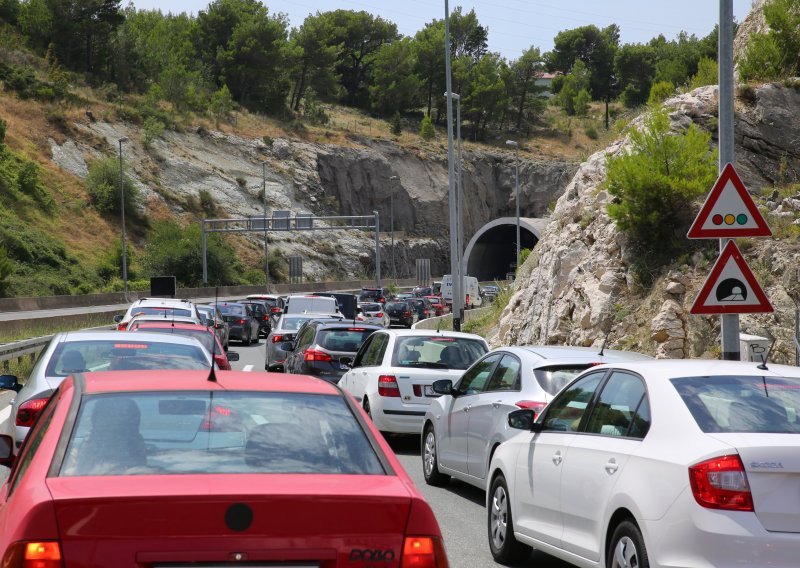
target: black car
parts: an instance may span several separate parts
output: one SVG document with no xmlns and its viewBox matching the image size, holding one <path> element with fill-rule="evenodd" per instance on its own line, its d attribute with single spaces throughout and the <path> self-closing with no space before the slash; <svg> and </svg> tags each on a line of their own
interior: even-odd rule
<svg viewBox="0 0 800 568">
<path fill-rule="evenodd" d="M 393 301 L 387 302 L 385 309 L 390 318 L 390 325 L 401 325 L 410 329 L 419 319 L 419 317 L 415 307 L 410 304 L 408 299 L 403 301 Z"/>
<path fill-rule="evenodd" d="M 272 326 L 271 307 L 266 301 L 262 300 L 240 300 L 240 303 L 251 306 L 256 313 L 259 320 L 259 334 L 265 337 L 269 335 Z"/>
<path fill-rule="evenodd" d="M 239 340 L 245 345 L 250 345 L 251 342 L 258 343 L 259 339 L 260 321 L 258 318 L 258 314 L 252 306 L 240 303 L 232 302 L 217 302 L 216 306 L 222 314 L 224 319 L 229 324 L 229 338 Z"/>
<path fill-rule="evenodd" d="M 433 316 L 435 311 L 432 306 L 429 300 L 422 298 L 411 298 L 405 301 L 413 306 L 417 313 L 419 321 L 427 318 Z"/>
<path fill-rule="evenodd" d="M 434 295 L 433 288 L 429 286 L 418 286 L 412 289 L 412 294 L 417 297 L 422 297 L 427 296 Z"/>
<path fill-rule="evenodd" d="M 303 324 L 293 343 L 286 343 L 281 346 L 292 351 L 287 354 L 283 369 L 288 373 L 312 375 L 336 383 L 349 368 L 349 364 L 364 341 L 375 331 L 383 328 L 379 326 L 367 324 L 354 325 L 350 322 L 336 322 L 312 320 Z"/>
<path fill-rule="evenodd" d="M 384 288 L 362 288 L 358 296 L 358 302 L 374 302 L 385 303 L 389 295 L 387 290 Z"/>
</svg>

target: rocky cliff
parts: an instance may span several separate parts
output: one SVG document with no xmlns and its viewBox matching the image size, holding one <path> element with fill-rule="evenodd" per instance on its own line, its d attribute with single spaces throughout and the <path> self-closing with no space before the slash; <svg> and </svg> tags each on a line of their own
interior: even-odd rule
<svg viewBox="0 0 800 568">
<path fill-rule="evenodd" d="M 85 178 L 89 162 L 117 149 L 117 141 L 124 136 L 131 140 L 124 145 L 124 156 L 145 197 L 144 216 L 168 210 L 170 215 L 189 215 L 187 204 L 196 203 L 204 193 L 211 196 L 221 217 L 262 216 L 265 206 L 261 185 L 266 188 L 266 207 L 269 212 L 279 210 L 320 215 L 369 215 L 378 210 L 384 232 L 390 228 L 390 211 L 394 212 L 395 256 L 398 277 L 413 276 L 416 258 L 430 258 L 432 274 L 449 272 L 449 231 L 448 186 L 446 153 L 437 148 L 406 148 L 389 140 L 350 135 L 347 146 L 282 139 L 256 139 L 202 130 L 178 132 L 169 131 L 145 147 L 134 127 L 123 123 L 91 122 L 75 125 L 77 136 L 50 141 L 53 162 L 77 176 Z M 297 254 L 304 258 L 304 274 L 311 279 L 359 276 L 374 274 L 374 234 L 370 232 L 339 231 L 332 233 L 270 233 L 271 246 L 287 256 Z M 465 192 L 465 238 L 494 218 L 514 214 L 514 155 L 508 152 L 470 148 L 464 152 L 463 173 Z M 535 161 L 522 157 L 520 170 L 521 210 L 524 216 L 547 216 L 549 205 L 561 194 L 578 164 L 562 161 Z M 382 241 L 382 274 L 391 274 L 388 234 Z M 250 243 L 255 255 L 264 236 L 252 233 Z"/>
<path fill-rule="evenodd" d="M 673 263 L 652 288 L 641 290 L 635 285 L 629 245 L 606 213 L 609 196 L 604 189 L 606 159 L 628 147 L 626 138 L 591 156 L 580 168 L 558 201 L 550 223 L 537 248 L 522 268 L 515 292 L 491 341 L 495 344 L 544 344 L 600 345 L 609 333 L 609 345 L 632 348 L 662 357 L 693 357 L 719 354 L 718 317 L 689 316 L 689 310 L 718 253 L 712 242 L 706 254 L 699 254 L 686 263 Z M 800 188 L 800 114 L 800 90 L 782 85 L 764 85 L 747 92 L 747 98 L 737 100 L 736 129 L 736 168 L 764 211 L 775 236 L 768 239 L 739 239 L 739 244 L 775 309 L 774 314 L 741 316 L 742 332 L 777 338 L 773 359 L 794 362 L 794 323 L 796 303 L 800 296 L 798 284 Z M 679 131 L 694 123 L 716 135 L 717 87 L 705 87 L 666 101 L 674 130 Z M 699 203 L 686 205 L 699 210 Z"/>
</svg>

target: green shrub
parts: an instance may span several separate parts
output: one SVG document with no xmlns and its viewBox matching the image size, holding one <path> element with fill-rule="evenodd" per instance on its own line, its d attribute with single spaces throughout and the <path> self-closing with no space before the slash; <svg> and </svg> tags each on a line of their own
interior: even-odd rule
<svg viewBox="0 0 800 568">
<path fill-rule="evenodd" d="M 0 296 L 5 296 L 7 284 L 8 284 L 7 280 L 13 271 L 13 264 L 8 255 L 6 248 L 0 242 Z"/>
<path fill-rule="evenodd" d="M 651 87 L 648 101 L 648 105 L 653 106 L 659 106 L 674 93 L 675 89 L 674 85 L 670 82 L 666 81 L 661 81 L 654 83 Z"/>
<path fill-rule="evenodd" d="M 118 159 L 114 157 L 109 157 L 94 162 L 90 165 L 86 181 L 87 190 L 93 206 L 102 214 L 121 215 L 120 184 L 120 167 Z M 127 174 L 123 173 L 123 186 L 126 216 L 136 214 L 139 201 L 139 191 Z"/>
<path fill-rule="evenodd" d="M 200 208 L 203 212 L 209 216 L 213 216 L 217 214 L 218 207 L 212 195 L 209 190 L 204 189 L 199 190 L 199 196 Z"/>
<path fill-rule="evenodd" d="M 210 100 L 209 109 L 218 128 L 221 121 L 229 121 L 231 114 L 233 111 L 233 99 L 230 91 L 226 85 L 223 85 L 220 89 L 213 93 Z"/>
<path fill-rule="evenodd" d="M 684 134 L 672 135 L 667 111 L 662 109 L 654 112 L 646 118 L 642 129 L 630 131 L 631 150 L 608 160 L 606 188 L 616 201 L 608 205 L 608 212 L 619 228 L 627 234 L 635 252 L 649 266 L 660 265 L 686 246 L 685 234 L 696 211 L 687 205 L 709 191 L 717 175 L 716 152 L 709 149 L 710 135 L 692 125 Z"/>
<path fill-rule="evenodd" d="M 691 78 L 690 85 L 690 89 L 695 89 L 703 86 L 712 85 L 716 85 L 718 82 L 718 65 L 716 61 L 706 57 L 699 59 L 697 73 Z"/>
<path fill-rule="evenodd" d="M 17 177 L 16 181 L 18 190 L 23 193 L 30 196 L 46 211 L 51 211 L 55 208 L 55 203 L 52 196 L 41 182 L 39 168 L 34 162 L 25 160 L 17 173 Z"/>
<path fill-rule="evenodd" d="M 436 134 L 435 129 L 430 116 L 426 115 L 422 120 L 421 124 L 420 135 L 424 140 L 431 140 L 435 138 Z"/>
<path fill-rule="evenodd" d="M 772 80 L 781 76 L 782 70 L 780 49 L 773 36 L 766 34 L 756 34 L 751 35 L 746 48 L 744 56 L 738 66 L 740 78 L 744 81 L 761 80 Z"/>
<path fill-rule="evenodd" d="M 165 130 L 165 126 L 161 121 L 154 117 L 151 116 L 146 118 L 144 122 L 141 134 L 141 142 L 145 148 L 150 148 L 153 141 L 163 136 Z"/>
<path fill-rule="evenodd" d="M 4 143 L 7 130 L 7 122 L 1 118 L 0 119 L 0 145 L 1 147 Z"/>
<path fill-rule="evenodd" d="M 751 35 L 748 41 L 744 56 L 739 64 L 740 77 L 744 80 L 769 80 L 785 77 L 794 77 L 800 73 L 800 17 L 800 11 L 797 0 L 772 0 L 763 5 L 763 15 L 769 31 L 765 34 L 756 33 Z"/>
<path fill-rule="evenodd" d="M 593 140 L 598 140 L 599 136 L 598 132 L 594 126 L 590 126 L 585 129 L 585 133 L 589 138 Z"/>
<path fill-rule="evenodd" d="M 240 187 L 244 188 L 246 185 L 246 180 L 245 178 L 241 176 L 237 176 L 235 179 L 235 180 Z"/>
<path fill-rule="evenodd" d="M 588 115 L 589 105 L 591 101 L 591 96 L 588 90 L 584 88 L 579 91 L 575 96 L 573 102 L 573 106 L 575 115 L 580 116 L 584 116 Z"/>
<path fill-rule="evenodd" d="M 400 112 L 396 111 L 392 119 L 391 132 L 393 135 L 398 136 L 402 133 L 402 126 Z"/>
</svg>

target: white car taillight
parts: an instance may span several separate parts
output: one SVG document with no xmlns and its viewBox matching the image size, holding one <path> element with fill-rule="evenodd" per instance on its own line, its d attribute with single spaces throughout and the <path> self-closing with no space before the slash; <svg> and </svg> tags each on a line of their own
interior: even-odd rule
<svg viewBox="0 0 800 568">
<path fill-rule="evenodd" d="M 385 397 L 400 397 L 399 387 L 396 380 L 396 377 L 391 375 L 380 375 L 378 379 L 378 395 Z"/>
<path fill-rule="evenodd" d="M 689 467 L 690 482 L 693 494 L 698 503 L 705 508 L 745 511 L 754 511 L 752 496 L 744 467 L 739 455 L 728 455 L 710 459 Z"/>
</svg>

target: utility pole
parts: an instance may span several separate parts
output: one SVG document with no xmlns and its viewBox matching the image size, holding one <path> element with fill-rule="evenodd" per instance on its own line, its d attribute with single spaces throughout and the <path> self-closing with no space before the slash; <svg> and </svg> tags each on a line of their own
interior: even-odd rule
<svg viewBox="0 0 800 568">
<path fill-rule="evenodd" d="M 734 146 L 734 94 L 733 43 L 733 0 L 720 0 L 720 16 L 718 41 L 719 81 L 718 137 L 719 141 L 719 172 L 721 173 L 728 163 L 733 164 L 735 159 Z M 725 360 L 740 360 L 739 333 L 739 314 L 722 314 L 721 319 L 721 358 Z M 730 239 L 720 239 L 719 245 L 721 253 Z"/>
<path fill-rule="evenodd" d="M 124 296 L 125 302 L 129 302 L 128 295 L 128 281 L 127 258 L 126 228 L 125 209 L 124 184 L 123 158 L 122 149 L 123 143 L 129 141 L 128 137 L 123 137 L 118 140 L 119 148 L 119 175 L 120 197 L 121 219 L 121 235 L 122 257 L 122 271 L 124 290 Z"/>
<path fill-rule="evenodd" d="M 449 199 L 450 227 L 450 261 L 453 284 L 452 312 L 453 320 L 453 329 L 459 332 L 461 328 L 461 311 L 463 300 L 460 290 L 462 286 L 460 279 L 460 268 L 458 264 L 458 225 L 456 211 L 455 174 L 453 149 L 453 123 L 451 63 L 449 25 L 449 9 L 448 0 L 445 0 L 445 44 L 446 88 L 447 93 L 446 102 L 447 117 L 448 151 Z"/>
<path fill-rule="evenodd" d="M 390 221 L 391 243 L 391 257 L 392 279 L 394 284 L 396 284 L 395 252 L 394 233 L 394 225 L 393 202 L 395 188 L 395 184 L 393 183 L 390 188 Z M 399 181 L 399 177 L 395 175 L 390 177 L 389 180 L 393 182 L 395 181 Z"/>
<path fill-rule="evenodd" d="M 266 182 L 266 163 L 262 161 L 262 187 L 263 199 L 264 247 L 264 254 L 265 288 L 267 293 L 269 293 L 270 285 L 268 254 L 268 242 L 267 219 L 267 205 Z"/>
</svg>

